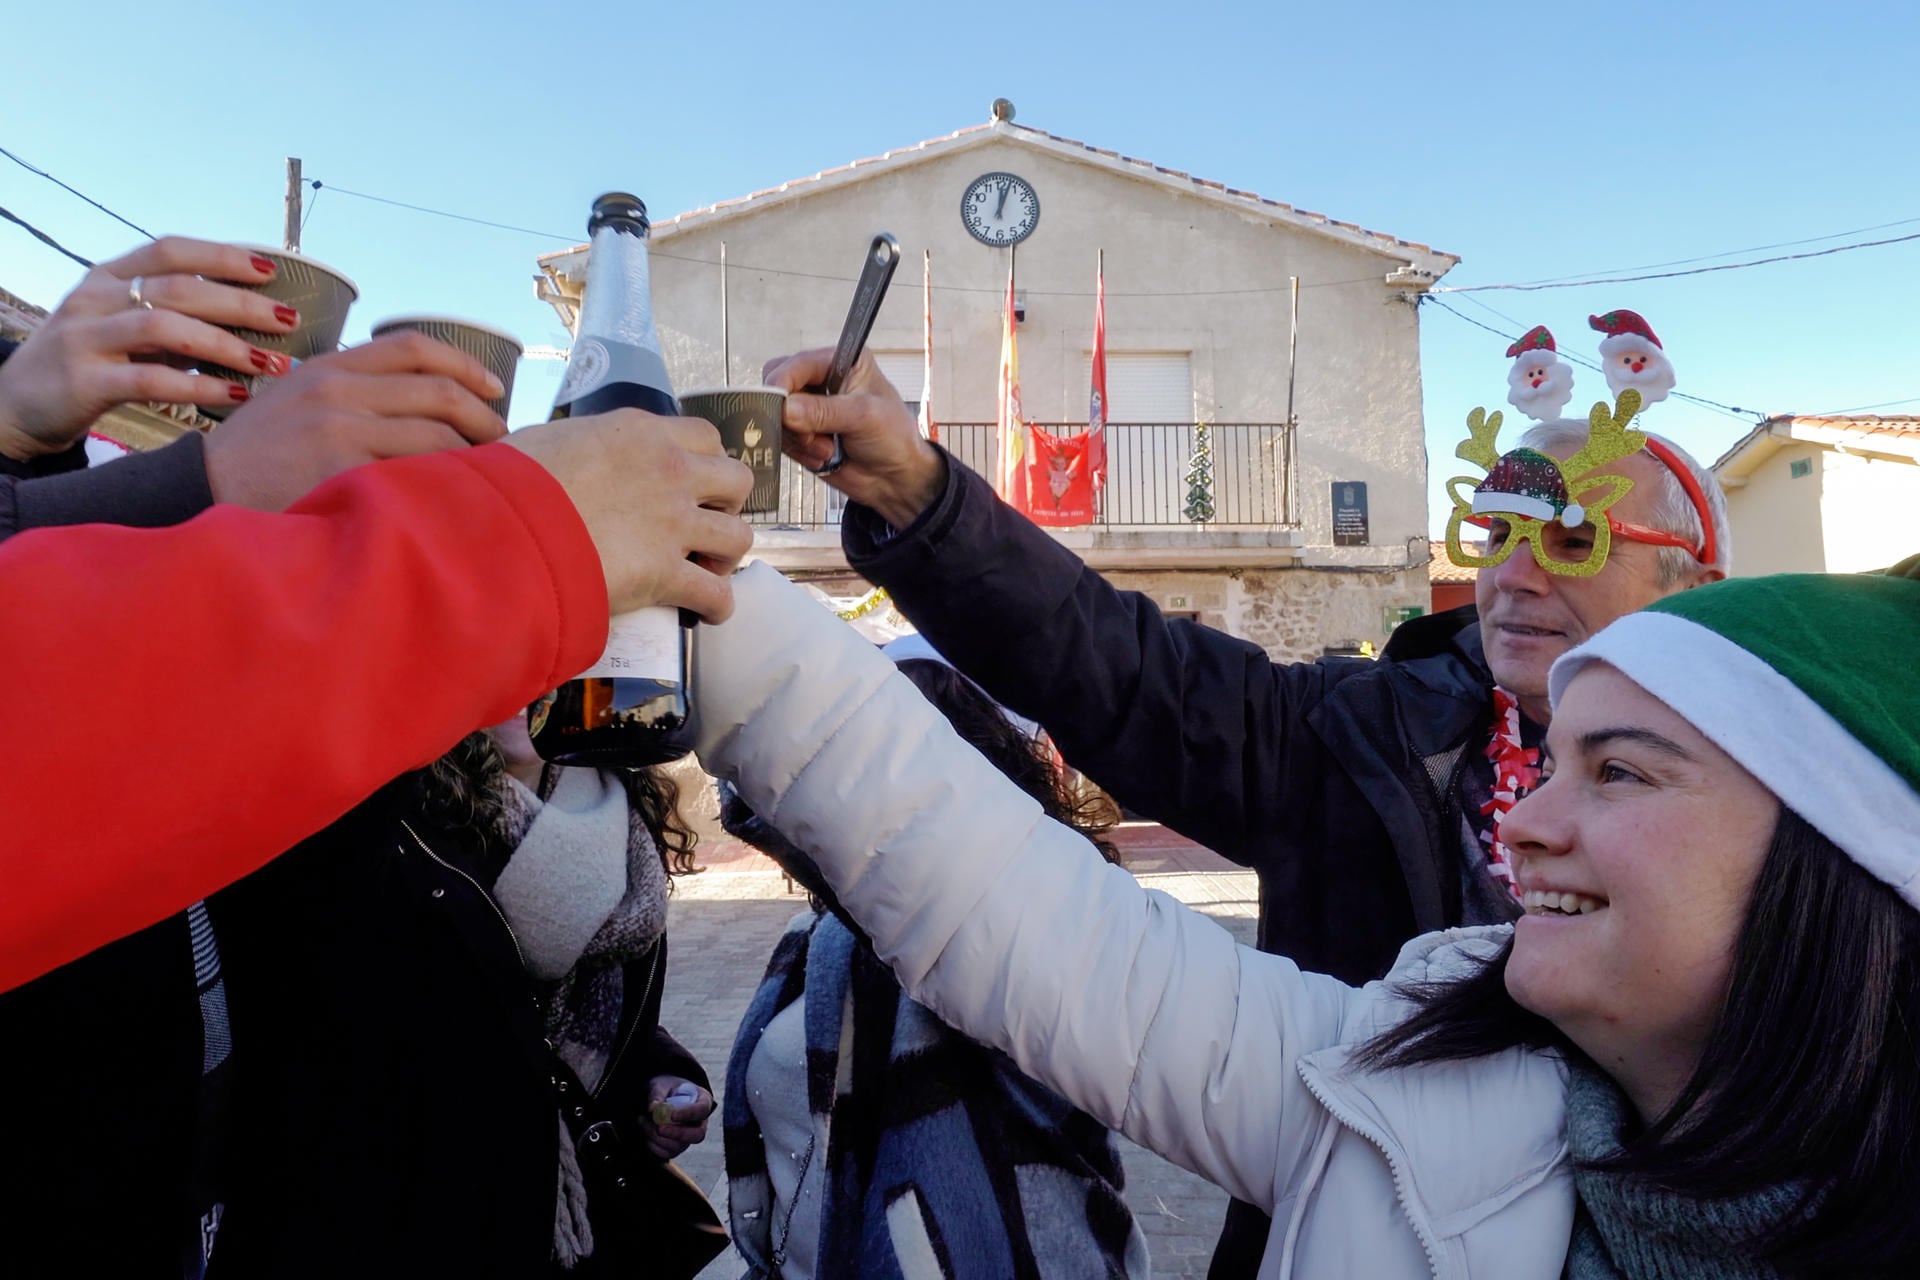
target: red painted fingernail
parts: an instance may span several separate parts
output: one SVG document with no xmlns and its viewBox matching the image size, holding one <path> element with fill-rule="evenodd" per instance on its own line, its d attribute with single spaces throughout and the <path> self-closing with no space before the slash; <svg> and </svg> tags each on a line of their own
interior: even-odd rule
<svg viewBox="0 0 1920 1280">
<path fill-rule="evenodd" d="M 250 399 L 250 392 L 244 387 L 237 384 L 229 385 L 229 395 L 231 400 L 237 403 L 245 402 Z"/>
<path fill-rule="evenodd" d="M 249 355 L 250 362 L 256 370 L 263 372 L 272 372 L 274 364 L 274 357 L 269 353 L 254 347 L 250 350 Z"/>
<path fill-rule="evenodd" d="M 274 269 L 274 262 L 263 256 L 255 255 L 250 257 L 250 263 L 257 272 L 264 274 L 270 274 Z"/>
<path fill-rule="evenodd" d="M 289 326 L 296 324 L 298 320 L 298 312 L 292 307 L 282 305 L 274 307 L 274 314 L 277 320 Z"/>
</svg>

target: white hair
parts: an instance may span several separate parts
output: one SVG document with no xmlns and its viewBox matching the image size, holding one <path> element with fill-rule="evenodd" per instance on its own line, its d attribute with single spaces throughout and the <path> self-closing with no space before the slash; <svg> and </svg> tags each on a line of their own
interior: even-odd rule
<svg viewBox="0 0 1920 1280">
<path fill-rule="evenodd" d="M 1697 511 L 1677 476 L 1663 463 L 1656 469 L 1660 478 L 1648 525 L 1687 539 L 1693 547 L 1701 545 L 1704 533 Z M 1649 436 L 1666 446 L 1688 469 L 1704 495 L 1712 519 L 1715 545 L 1713 567 L 1728 573 L 1731 562 L 1731 540 L 1724 492 L 1712 472 L 1700 464 L 1688 451 L 1664 437 L 1650 432 Z M 1576 418 L 1537 423 L 1521 437 L 1520 445 L 1538 450 L 1579 450 L 1587 440 L 1591 424 Z M 1675 585 L 1700 563 L 1688 548 L 1658 547 L 1657 582 L 1664 589 Z"/>
</svg>

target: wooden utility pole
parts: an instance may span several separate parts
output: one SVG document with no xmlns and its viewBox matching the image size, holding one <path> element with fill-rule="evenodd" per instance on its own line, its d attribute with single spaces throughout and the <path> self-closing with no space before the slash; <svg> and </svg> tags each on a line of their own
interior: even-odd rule
<svg viewBox="0 0 1920 1280">
<path fill-rule="evenodd" d="M 298 252 L 300 248 L 302 208 L 301 178 L 303 165 L 299 158 L 288 157 L 287 162 L 287 182 L 285 202 L 285 221 L 284 246 L 288 251 Z"/>
</svg>

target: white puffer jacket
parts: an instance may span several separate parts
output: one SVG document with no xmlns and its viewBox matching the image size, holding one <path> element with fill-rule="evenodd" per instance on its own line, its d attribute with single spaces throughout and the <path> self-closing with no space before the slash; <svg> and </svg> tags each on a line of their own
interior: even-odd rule
<svg viewBox="0 0 1920 1280">
<path fill-rule="evenodd" d="M 1476 1061 L 1372 1073 L 1346 1069 L 1349 1051 L 1408 1014 L 1392 984 L 1456 975 L 1499 950 L 1507 931 L 1491 927 L 1425 936 L 1406 946 L 1389 980 L 1356 989 L 1237 944 L 1213 922 L 1107 864 L 968 747 L 877 650 L 770 568 L 758 564 L 734 579 L 737 613 L 725 626 L 700 628 L 695 680 L 699 757 L 712 773 L 735 780 L 745 800 L 815 858 L 909 993 L 967 1034 L 1008 1051 L 1022 1068 L 1132 1139 L 1274 1214 L 1262 1279 L 1478 1277 L 1549 1280 L 1562 1272 L 1575 1207 L 1563 1138 L 1565 1070 L 1553 1056 L 1516 1050 Z"/>
</svg>

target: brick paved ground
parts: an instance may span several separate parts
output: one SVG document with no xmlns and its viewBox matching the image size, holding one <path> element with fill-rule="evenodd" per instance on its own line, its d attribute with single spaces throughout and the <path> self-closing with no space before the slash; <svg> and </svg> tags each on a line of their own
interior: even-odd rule
<svg viewBox="0 0 1920 1280">
<path fill-rule="evenodd" d="M 701 1059 L 720 1086 L 733 1035 L 779 933 L 794 914 L 805 907 L 804 896 L 787 893 L 782 875 L 763 857 L 728 840 L 703 840 L 699 854 L 706 872 L 676 881 L 670 912 L 670 964 L 662 1011 L 663 1022 Z M 1226 1196 L 1202 1180 L 1123 1140 L 1129 1201 L 1147 1236 L 1156 1277 L 1202 1277 L 1225 1209 Z M 1117 833 L 1125 863 L 1143 882 L 1197 907 L 1225 924 L 1242 942 L 1252 942 L 1256 908 L 1254 876 L 1156 826 L 1131 824 Z M 717 1118 L 709 1140 L 682 1157 L 681 1164 L 724 1210 L 725 1190 Z M 729 1253 L 705 1272 L 700 1280 L 732 1280 L 740 1274 L 739 1261 Z"/>
</svg>

